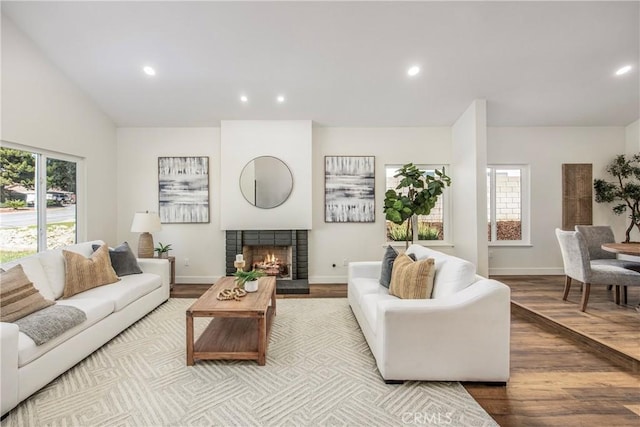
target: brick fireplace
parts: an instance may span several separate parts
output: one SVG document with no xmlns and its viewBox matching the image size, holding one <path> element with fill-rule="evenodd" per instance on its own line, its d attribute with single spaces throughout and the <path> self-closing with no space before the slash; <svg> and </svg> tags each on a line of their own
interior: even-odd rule
<svg viewBox="0 0 640 427">
<path fill-rule="evenodd" d="M 226 230 L 226 272 L 228 276 L 233 275 L 236 270 L 233 264 L 235 260 L 236 254 L 243 254 L 247 265 L 245 269 L 257 268 L 262 269 L 269 275 L 276 276 L 277 292 L 281 294 L 309 294 L 308 277 L 308 249 L 307 230 Z"/>
</svg>

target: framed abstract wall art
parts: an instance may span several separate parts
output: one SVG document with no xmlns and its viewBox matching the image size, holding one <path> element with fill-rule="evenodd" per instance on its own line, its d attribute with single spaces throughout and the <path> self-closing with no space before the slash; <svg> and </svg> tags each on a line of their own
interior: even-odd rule
<svg viewBox="0 0 640 427">
<path fill-rule="evenodd" d="M 209 157 L 158 157 L 159 199 L 159 214 L 161 223 L 209 223 Z"/>
<path fill-rule="evenodd" d="M 375 156 L 325 156 L 325 222 L 348 223 L 364 223 L 375 222 Z"/>
</svg>

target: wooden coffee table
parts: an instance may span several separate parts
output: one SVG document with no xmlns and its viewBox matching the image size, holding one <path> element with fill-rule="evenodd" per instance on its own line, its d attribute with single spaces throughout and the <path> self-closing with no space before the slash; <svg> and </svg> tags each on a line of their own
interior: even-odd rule
<svg viewBox="0 0 640 427">
<path fill-rule="evenodd" d="M 266 364 L 266 354 L 273 318 L 276 313 L 276 281 L 274 277 L 265 277 L 259 278 L 258 292 L 248 293 L 238 301 L 234 300 L 221 301 L 216 298 L 220 290 L 235 287 L 234 277 L 222 277 L 196 301 L 186 312 L 186 331 L 187 365 L 192 366 L 196 360 L 214 360 L 221 359 L 244 360 L 257 360 L 261 366 Z M 211 317 L 212 319 L 206 329 L 194 343 L 193 317 Z"/>
</svg>

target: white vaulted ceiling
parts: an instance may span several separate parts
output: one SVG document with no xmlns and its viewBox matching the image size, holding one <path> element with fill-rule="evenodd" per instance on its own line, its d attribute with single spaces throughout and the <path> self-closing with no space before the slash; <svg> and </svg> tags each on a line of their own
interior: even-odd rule
<svg viewBox="0 0 640 427">
<path fill-rule="evenodd" d="M 487 99 L 489 126 L 558 126 L 627 125 L 640 117 L 639 102 L 640 2 L 151 2 L 2 2 L 2 10 L 57 66 L 121 126 L 218 126 L 223 119 L 309 119 L 322 126 L 450 126 L 474 99 Z M 628 63 L 633 67 L 627 75 L 615 77 L 615 71 Z M 417 63 L 422 69 L 416 77 L 409 77 L 406 70 Z M 152 78 L 141 72 L 144 65 L 154 66 L 157 74 Z M 275 101 L 280 93 L 286 98 L 281 104 Z"/>
</svg>

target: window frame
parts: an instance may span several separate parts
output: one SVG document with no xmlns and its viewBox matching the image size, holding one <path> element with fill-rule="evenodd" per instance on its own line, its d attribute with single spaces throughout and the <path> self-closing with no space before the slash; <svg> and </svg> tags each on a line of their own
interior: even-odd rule
<svg viewBox="0 0 640 427">
<path fill-rule="evenodd" d="M 527 164 L 501 164 L 494 163 L 486 165 L 487 175 L 489 179 L 488 192 L 488 214 L 487 223 L 491 225 L 491 236 L 488 241 L 488 246 L 531 246 L 530 223 L 530 181 L 530 166 Z M 520 211 L 521 233 L 521 239 L 517 240 L 497 240 L 496 196 L 496 170 L 520 170 Z"/>
<path fill-rule="evenodd" d="M 426 246 L 453 246 L 452 240 L 451 207 L 451 197 L 449 197 L 449 189 L 448 187 L 443 190 L 441 197 L 443 214 L 442 216 L 444 240 L 415 240 L 414 243 Z M 413 163 L 417 168 L 426 171 L 445 168 L 445 171 L 450 169 L 450 164 L 421 164 Z M 384 222 L 384 237 L 385 245 L 398 246 L 402 246 L 406 242 L 387 239 L 387 220 L 383 216 Z M 388 190 L 386 182 L 388 169 L 393 169 L 394 172 L 401 168 L 403 164 L 385 164 L 384 193 Z M 413 235 L 418 237 L 418 221 L 413 221 L 412 228 Z"/>
<path fill-rule="evenodd" d="M 47 159 L 53 159 L 76 163 L 76 190 L 75 194 L 76 198 L 75 206 L 76 210 L 75 217 L 75 243 L 79 242 L 86 241 L 86 200 L 84 188 L 85 188 L 86 176 L 85 159 L 81 157 L 77 156 L 34 147 L 4 140 L 0 140 L 2 146 L 7 148 L 24 151 L 35 155 L 35 164 L 34 183 L 36 215 L 37 239 L 37 252 L 43 252 L 49 250 L 47 246 L 47 237 L 46 233 L 47 227 L 47 182 L 46 178 L 47 166 Z M 45 209 L 39 208 L 45 205 Z"/>
</svg>

